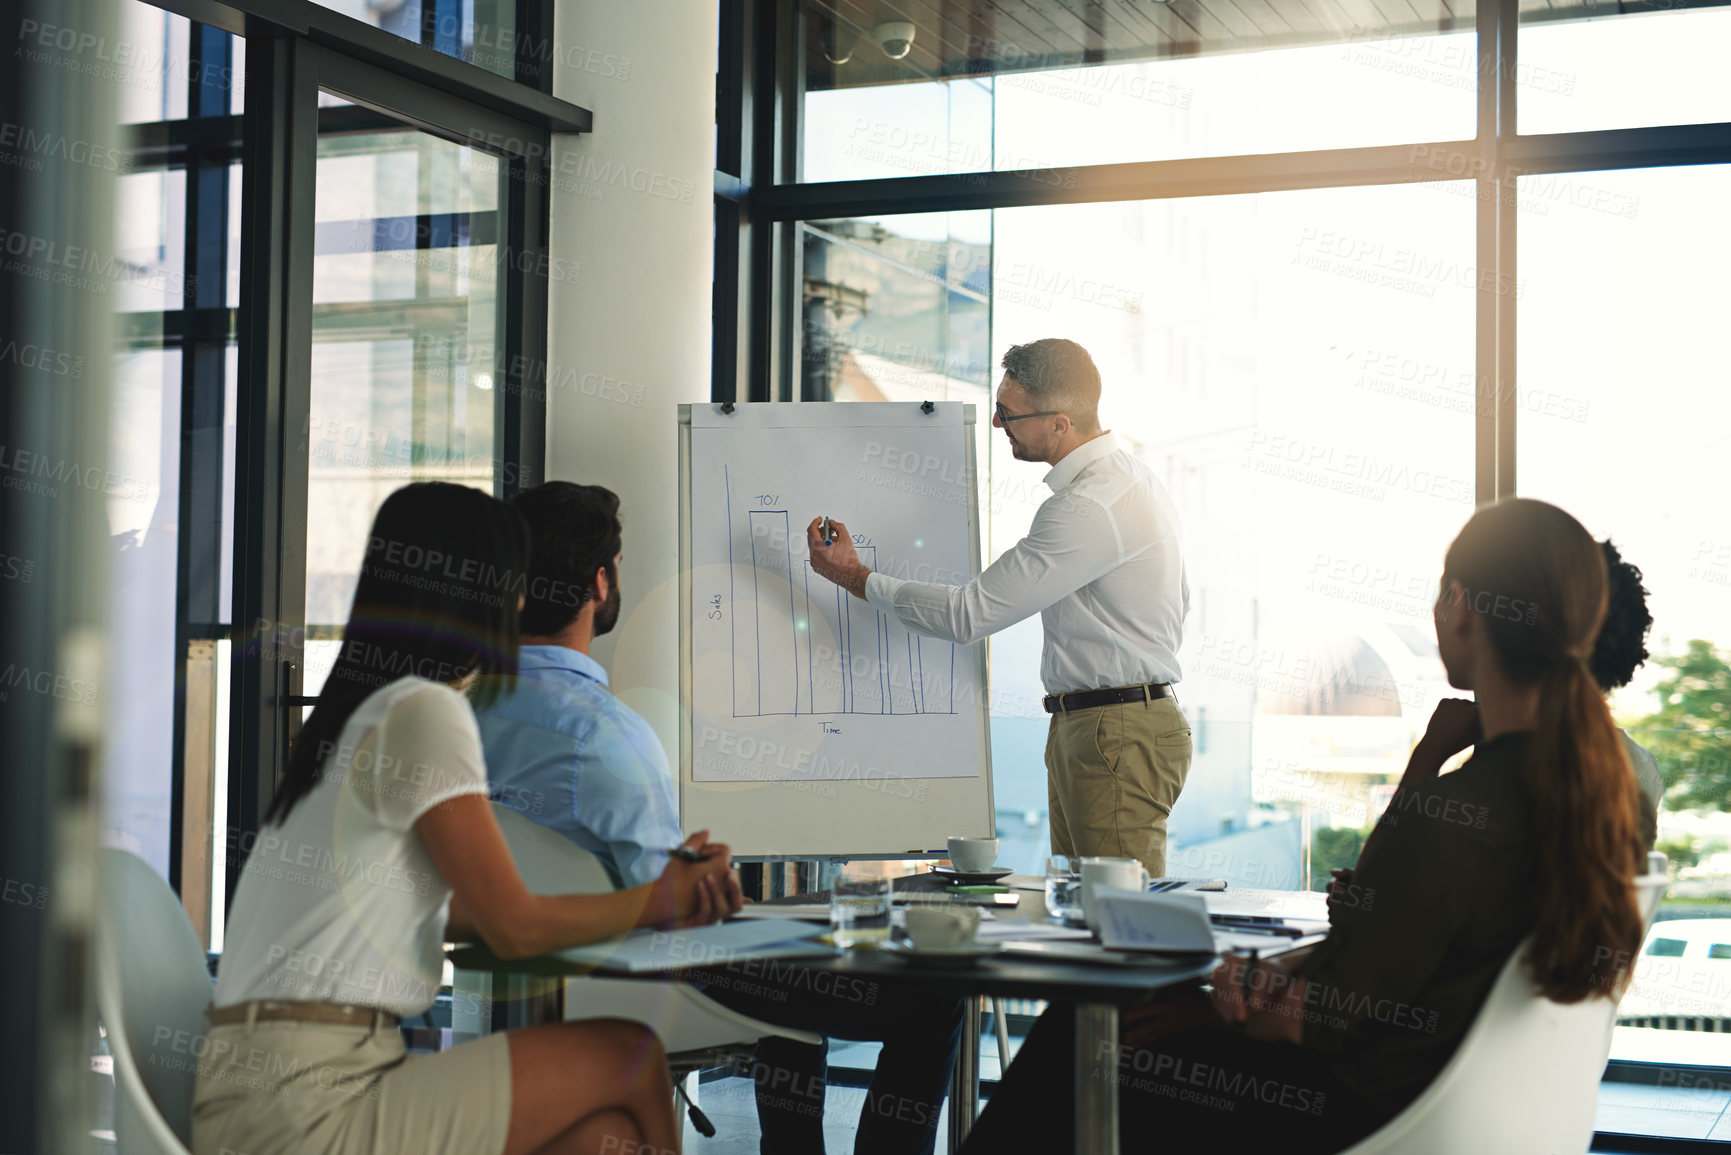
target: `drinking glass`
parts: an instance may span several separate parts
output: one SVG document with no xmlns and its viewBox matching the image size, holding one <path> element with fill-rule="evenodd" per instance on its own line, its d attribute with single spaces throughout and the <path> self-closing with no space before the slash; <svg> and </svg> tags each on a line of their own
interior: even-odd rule
<svg viewBox="0 0 1731 1155">
<path fill-rule="evenodd" d="M 1080 883 L 1079 864 L 1071 856 L 1053 855 L 1047 859 L 1045 887 L 1045 897 L 1048 910 L 1053 917 L 1067 919 L 1080 915 Z"/>
<path fill-rule="evenodd" d="M 878 868 L 861 864 L 844 867 L 832 886 L 830 917 L 832 939 L 837 947 L 848 948 L 860 943 L 881 942 L 889 936 L 892 910 L 891 879 L 878 874 Z"/>
</svg>

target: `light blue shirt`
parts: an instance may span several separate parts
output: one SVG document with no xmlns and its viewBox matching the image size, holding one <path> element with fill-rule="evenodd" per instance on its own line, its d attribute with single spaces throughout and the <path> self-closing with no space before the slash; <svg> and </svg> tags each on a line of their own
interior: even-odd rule
<svg viewBox="0 0 1731 1155">
<path fill-rule="evenodd" d="M 653 881 L 664 870 L 668 850 L 682 842 L 672 775 L 664 750 L 647 722 L 610 693 L 606 669 L 587 655 L 563 646 L 531 645 L 520 647 L 520 674 L 515 691 L 477 713 L 492 797 L 536 822 L 552 828 L 597 856 L 617 886 L 630 887 Z"/>
</svg>

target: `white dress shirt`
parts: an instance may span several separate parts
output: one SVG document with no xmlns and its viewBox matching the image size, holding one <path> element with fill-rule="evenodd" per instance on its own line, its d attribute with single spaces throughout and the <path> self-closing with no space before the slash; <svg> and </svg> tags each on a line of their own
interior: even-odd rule
<svg viewBox="0 0 1731 1155">
<path fill-rule="evenodd" d="M 948 586 L 898 579 L 876 572 L 867 577 L 866 600 L 918 633 L 966 645 L 1040 612 L 1045 632 L 1040 676 L 1048 694 L 1153 682 L 1178 682 L 1181 673 L 1177 657 L 1189 601 L 1176 509 L 1163 485 L 1108 432 L 1073 449 L 1043 479 L 1053 492 L 1036 513 L 1028 534 L 965 586 Z"/>
</svg>

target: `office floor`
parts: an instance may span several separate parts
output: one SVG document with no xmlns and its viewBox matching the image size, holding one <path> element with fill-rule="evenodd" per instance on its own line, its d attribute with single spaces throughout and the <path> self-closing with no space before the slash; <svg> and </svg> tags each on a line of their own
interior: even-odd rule
<svg viewBox="0 0 1731 1155">
<path fill-rule="evenodd" d="M 685 1155 L 757 1155 L 759 1135 L 755 1109 L 753 1083 L 747 1078 L 735 1077 L 703 1085 L 699 1100 L 701 1108 L 715 1126 L 718 1133 L 712 1138 L 703 1138 L 686 1119 L 684 1145 Z M 865 1094 L 864 1087 L 831 1086 L 827 1089 L 824 1127 L 826 1151 L 831 1155 L 846 1155 L 853 1150 L 855 1129 Z M 947 1105 L 940 1119 L 936 1155 L 947 1155 L 948 1110 Z"/>
<path fill-rule="evenodd" d="M 1601 1090 L 1597 1123 L 1598 1129 L 1669 1136 L 1731 1140 L 1731 1112 L 1726 1111 L 1731 1091 L 1697 1098 L 1661 1088 L 1623 1084 L 1605 1084 Z M 684 1149 L 689 1155 L 758 1155 L 758 1135 L 752 1085 L 747 1078 L 731 1078 L 703 1086 L 699 1102 L 718 1130 L 715 1138 L 705 1139 L 686 1121 Z M 846 1155 L 853 1150 L 854 1125 L 863 1099 L 863 1088 L 831 1087 L 825 1119 L 825 1147 L 829 1155 Z M 938 1130 L 936 1155 L 948 1155 L 948 1115 L 947 1106 Z M 1592 1155 L 1627 1155 L 1614 1139 L 1592 1147 Z M 1637 1146 L 1626 1151 L 1646 1150 Z"/>
<path fill-rule="evenodd" d="M 688 1155 L 758 1155 L 758 1134 L 753 1082 L 747 1077 L 729 1077 L 701 1085 L 697 1103 L 717 1129 L 714 1138 L 703 1138 L 686 1118 L 684 1148 Z M 826 1090 L 826 1108 L 824 1117 L 825 1149 L 831 1155 L 844 1155 L 852 1151 L 857 1120 L 864 1101 L 865 1088 L 832 1084 Z M 866 1072 L 875 1068 L 878 1044 L 832 1042 L 830 1054 L 831 1068 L 844 1067 Z M 982 1077 L 994 1081 L 998 1074 L 995 1038 L 984 1039 L 981 1056 Z M 939 1119 L 936 1155 L 948 1155 L 949 1110 L 947 1101 Z"/>
<path fill-rule="evenodd" d="M 1599 1131 L 1731 1142 L 1731 1088 L 1703 1090 L 1606 1082 L 1600 1086 L 1596 1126 Z M 759 1143 L 752 1083 L 748 1078 L 732 1077 L 701 1085 L 698 1103 L 718 1129 L 715 1138 L 702 1137 L 685 1121 L 685 1150 L 692 1155 L 756 1155 Z M 855 1126 L 864 1097 L 864 1088 L 838 1085 L 829 1087 L 825 1117 L 826 1150 L 835 1155 L 852 1151 Z M 111 1155 L 115 1151 L 112 1128 L 112 1074 L 107 1057 L 96 1057 L 92 1062 L 97 1117 L 88 1155 Z M 832 1064 L 867 1071 L 875 1066 L 877 1047 L 873 1044 L 837 1044 L 832 1047 Z M 983 1078 L 995 1080 L 998 1073 L 995 1038 L 982 1039 L 981 1062 Z M 948 1155 L 948 1104 L 938 1127 L 937 1155 Z M 1594 1146 L 1594 1155 L 1625 1155 L 1614 1139 Z"/>
<path fill-rule="evenodd" d="M 1688 1139 L 1731 1141 L 1731 1089 L 1701 1090 L 1606 1082 L 1600 1086 L 1596 1124 L 1597 1131 Z M 685 1150 L 691 1155 L 756 1155 L 758 1136 L 752 1082 L 736 1076 L 702 1085 L 698 1103 L 718 1129 L 715 1138 L 704 1139 L 686 1121 Z M 832 1085 L 828 1090 L 825 1117 L 826 1150 L 832 1155 L 845 1155 L 852 1150 L 855 1125 L 863 1100 L 864 1088 Z M 833 1044 L 831 1064 L 868 1071 L 876 1065 L 876 1044 Z M 994 1081 L 998 1075 L 996 1040 L 990 1033 L 981 1040 L 981 1077 Z M 939 1124 L 937 1154 L 947 1155 L 948 1104 Z M 1592 1148 L 1594 1155 L 1623 1155 L 1613 1139 Z"/>
</svg>

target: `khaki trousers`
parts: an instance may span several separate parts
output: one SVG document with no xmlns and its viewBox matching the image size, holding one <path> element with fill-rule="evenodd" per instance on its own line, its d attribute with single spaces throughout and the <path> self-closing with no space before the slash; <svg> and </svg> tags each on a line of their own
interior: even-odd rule
<svg viewBox="0 0 1731 1155">
<path fill-rule="evenodd" d="M 1046 751 L 1051 851 L 1061 855 L 1127 857 L 1142 861 L 1152 878 L 1165 875 L 1167 819 L 1183 787 L 1192 759 L 1191 729 L 1173 697 L 1054 713 L 1051 720 Z"/>
<path fill-rule="evenodd" d="M 504 1150 L 511 1116 L 511 1069 L 507 1034 L 493 1034 L 432 1055 L 407 1055 L 398 1028 L 283 1021 L 214 1025 L 186 1042 L 184 1060 L 196 1069 L 191 1146 L 195 1155 L 498 1155 Z"/>
</svg>

